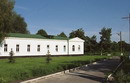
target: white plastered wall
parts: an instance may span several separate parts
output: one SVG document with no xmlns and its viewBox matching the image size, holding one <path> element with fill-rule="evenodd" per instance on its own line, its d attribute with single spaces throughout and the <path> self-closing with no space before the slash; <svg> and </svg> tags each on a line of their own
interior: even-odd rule
<svg viewBox="0 0 130 83">
<path fill-rule="evenodd" d="M 48 50 L 49 50 L 51 55 L 68 55 L 68 53 L 71 55 L 84 54 L 84 41 L 78 38 L 74 38 L 69 40 L 69 45 L 67 41 L 68 40 L 62 40 L 46 39 L 41 39 L 27 38 L 23 38 L 7 37 L 9 38 L 5 38 L 5 40 L 3 41 L 5 41 L 3 45 L 2 43 L 2 47 L 0 47 L 0 56 L 9 56 L 9 52 L 10 52 L 12 48 L 14 50 L 12 51 L 16 54 L 13 56 L 33 56 L 42 55 L 46 55 Z M 4 45 L 5 44 L 8 44 L 8 51 L 6 52 L 4 52 Z M 17 43 L 19 46 L 19 52 L 16 52 L 16 47 Z M 30 45 L 30 52 L 27 52 L 27 45 Z M 37 51 L 37 45 L 40 45 L 40 52 Z M 72 45 L 75 45 L 75 51 L 72 51 Z M 58 45 L 58 51 L 56 51 L 56 45 Z M 64 44 L 66 47 L 66 51 L 64 51 Z M 80 52 L 78 49 L 78 45 L 80 45 Z M 51 48 L 47 49 L 47 45 L 51 46 L 49 47 Z M 69 53 L 68 50 L 68 44 L 69 46 Z"/>
</svg>

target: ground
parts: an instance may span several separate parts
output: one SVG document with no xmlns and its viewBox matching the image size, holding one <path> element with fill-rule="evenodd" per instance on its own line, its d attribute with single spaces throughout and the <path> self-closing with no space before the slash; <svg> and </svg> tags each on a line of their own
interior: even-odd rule
<svg viewBox="0 0 130 83">
<path fill-rule="evenodd" d="M 42 79 L 37 82 L 38 83 L 101 83 L 105 80 L 106 76 L 106 73 L 110 72 L 115 69 L 119 62 L 119 60 L 117 59 L 108 59 L 110 60 L 106 60 L 97 62 L 97 64 L 91 64 L 88 66 L 81 67 L 81 68 L 73 72 L 68 73 L 61 75 L 57 75 L 57 76 L 45 79 Z"/>
</svg>

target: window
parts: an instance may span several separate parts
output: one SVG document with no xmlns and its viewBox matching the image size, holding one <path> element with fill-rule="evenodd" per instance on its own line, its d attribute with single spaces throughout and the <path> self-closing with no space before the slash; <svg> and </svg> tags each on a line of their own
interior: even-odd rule
<svg viewBox="0 0 130 83">
<path fill-rule="evenodd" d="M 19 52 L 19 45 L 17 43 L 16 48 L 16 52 Z"/>
<path fill-rule="evenodd" d="M 64 49 L 64 52 L 66 52 L 66 46 L 64 44 L 64 48 L 63 46 Z"/>
<path fill-rule="evenodd" d="M 51 46 L 47 45 L 47 49 L 51 48 L 49 47 Z"/>
<path fill-rule="evenodd" d="M 30 52 L 30 45 L 27 45 L 27 52 Z"/>
<path fill-rule="evenodd" d="M 73 44 L 72 49 L 72 51 L 75 51 L 75 46 Z"/>
<path fill-rule="evenodd" d="M 58 45 L 56 45 L 56 50 L 58 53 Z"/>
<path fill-rule="evenodd" d="M 7 52 L 8 46 L 7 44 L 4 44 L 4 52 Z"/>
<path fill-rule="evenodd" d="M 40 49 L 40 45 L 37 45 L 37 50 L 39 53 Z"/>
<path fill-rule="evenodd" d="M 78 49 L 80 52 L 80 45 L 78 45 Z"/>
</svg>

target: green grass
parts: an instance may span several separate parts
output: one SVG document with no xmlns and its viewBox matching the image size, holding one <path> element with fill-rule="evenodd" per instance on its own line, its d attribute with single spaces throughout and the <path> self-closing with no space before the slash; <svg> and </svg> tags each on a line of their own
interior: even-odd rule
<svg viewBox="0 0 130 83">
<path fill-rule="evenodd" d="M 46 57 L 40 57 L 18 58 L 15 59 L 16 63 L 8 63 L 8 59 L 0 59 L 0 83 L 8 83 L 14 81 L 21 80 L 25 80 L 29 78 L 33 78 L 35 77 L 47 75 L 53 73 L 60 71 L 61 71 L 72 68 L 86 64 L 90 62 L 100 60 L 104 58 L 107 58 L 107 56 L 79 56 L 71 57 L 73 56 L 70 56 L 66 57 L 52 57 L 52 60 L 50 64 L 47 64 L 46 61 Z"/>
</svg>

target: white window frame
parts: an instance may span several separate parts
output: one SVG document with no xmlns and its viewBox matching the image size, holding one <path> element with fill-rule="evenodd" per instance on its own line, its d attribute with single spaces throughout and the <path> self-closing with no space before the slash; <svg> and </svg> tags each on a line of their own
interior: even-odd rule
<svg viewBox="0 0 130 83">
<path fill-rule="evenodd" d="M 40 50 L 40 45 L 37 45 L 37 52 L 40 52 L 41 48 Z"/>
<path fill-rule="evenodd" d="M 4 52 L 8 52 L 8 44 L 4 44 Z"/>
<path fill-rule="evenodd" d="M 72 45 L 72 51 L 75 51 L 75 45 Z"/>
<path fill-rule="evenodd" d="M 16 44 L 16 52 L 19 52 L 19 44 Z"/>
<path fill-rule="evenodd" d="M 78 51 L 82 50 L 81 49 L 81 46 L 79 44 L 78 46 Z"/>
<path fill-rule="evenodd" d="M 50 45 L 47 45 L 47 49 L 49 50 L 50 49 Z"/>
<path fill-rule="evenodd" d="M 56 52 L 58 52 L 58 46 L 57 44 L 55 48 Z"/>
<path fill-rule="evenodd" d="M 30 47 L 32 46 L 28 44 L 27 47 L 27 52 L 30 52 Z"/>
<path fill-rule="evenodd" d="M 63 46 L 64 52 L 66 52 L 66 45 Z"/>
</svg>

